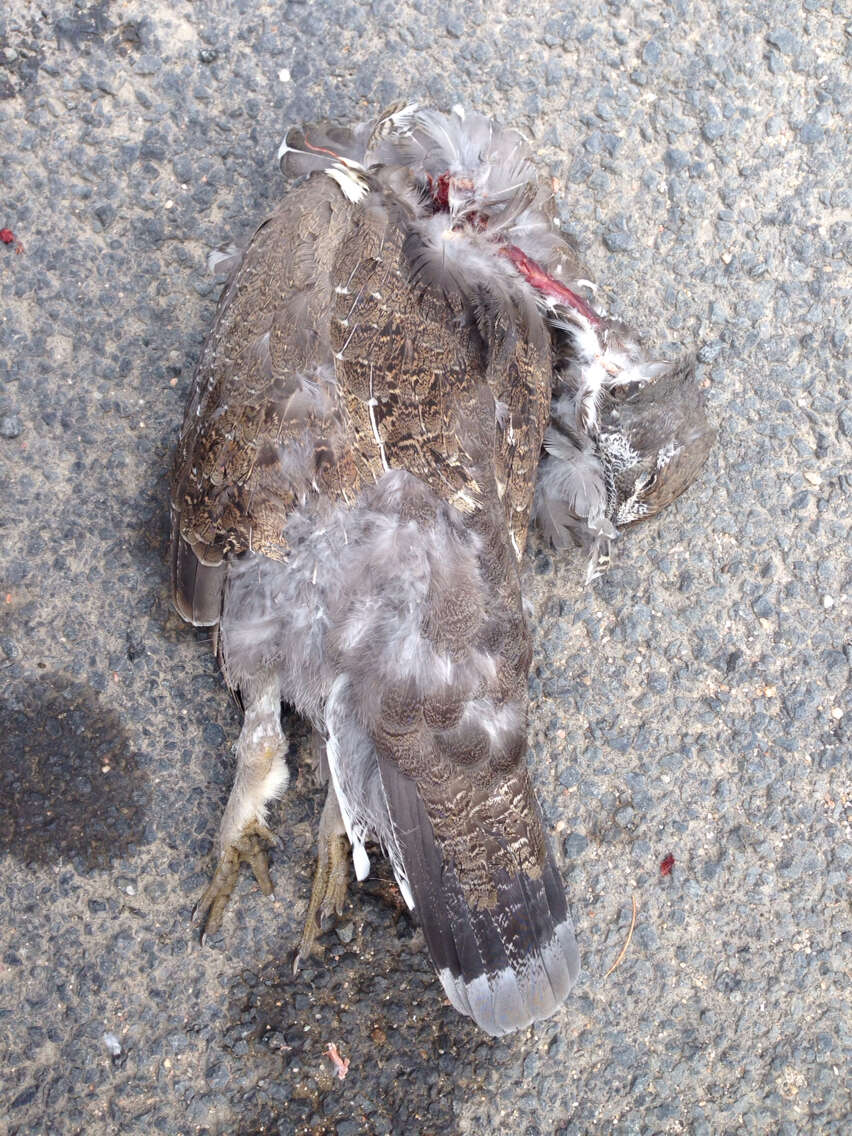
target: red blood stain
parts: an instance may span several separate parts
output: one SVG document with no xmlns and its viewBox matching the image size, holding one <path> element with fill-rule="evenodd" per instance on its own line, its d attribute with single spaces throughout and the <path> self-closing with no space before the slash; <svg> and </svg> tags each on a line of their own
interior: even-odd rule
<svg viewBox="0 0 852 1136">
<path fill-rule="evenodd" d="M 427 174 L 432 198 L 437 211 L 447 211 L 449 207 L 449 199 L 450 177 L 449 173 L 442 174 L 438 179 L 434 179 L 431 174 Z"/>
<path fill-rule="evenodd" d="M 675 863 L 675 857 L 669 852 L 660 863 L 660 873 L 662 876 L 666 876 L 670 874 Z"/>
<path fill-rule="evenodd" d="M 515 245 L 503 244 L 498 250 L 498 254 L 510 260 L 531 286 L 546 296 L 551 297 L 579 312 L 595 327 L 601 326 L 603 320 L 583 298 L 546 272 L 544 268 Z M 427 173 L 430 194 L 436 212 L 449 212 L 449 200 L 451 189 L 455 188 L 466 191 L 473 191 L 475 187 L 472 179 L 455 177 L 447 172 L 436 178 Z M 487 228 L 487 218 L 479 212 L 471 212 L 466 216 L 469 223 L 480 232 Z"/>
<path fill-rule="evenodd" d="M 14 242 L 15 236 L 13 232 L 7 228 L 0 230 L 0 241 L 6 244 L 10 244 Z"/>
<path fill-rule="evenodd" d="M 578 311 L 594 326 L 600 326 L 603 322 L 601 318 L 580 296 L 552 277 L 536 262 L 515 245 L 505 245 L 498 252 L 509 259 L 533 287 L 546 295 L 552 296 Z"/>
</svg>

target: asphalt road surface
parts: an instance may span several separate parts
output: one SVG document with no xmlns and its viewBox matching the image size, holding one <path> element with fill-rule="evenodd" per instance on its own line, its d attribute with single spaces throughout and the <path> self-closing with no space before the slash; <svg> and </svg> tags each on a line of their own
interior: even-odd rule
<svg viewBox="0 0 852 1136">
<path fill-rule="evenodd" d="M 10 3 L 0 12 L 0 229 L 0 391 L 0 1131 L 11 1134 L 290 1133 L 564 1136 L 592 1133 L 848 1133 L 849 783 L 850 198 L 847 141 L 849 26 L 838 2 L 502 4 L 189 2 Z M 273 156 L 288 124 L 324 117 L 358 120 L 398 97 L 483 110 L 530 133 L 559 189 L 563 225 L 578 238 L 610 311 L 632 320 L 665 352 L 696 347 L 720 440 L 699 482 L 672 509 L 619 541 L 609 575 L 585 589 L 581 563 L 530 540 L 527 578 L 537 638 L 531 688 L 531 764 L 570 894 L 585 971 L 562 1013 L 521 1036 L 491 1041 L 447 1007 L 419 934 L 380 879 L 352 889 L 346 918 L 296 981 L 289 966 L 307 904 L 321 799 L 305 761 L 306 728 L 290 723 L 292 786 L 275 813 L 274 901 L 244 875 L 220 933 L 202 949 L 188 919 L 208 876 L 240 721 L 203 635 L 170 613 L 165 562 L 168 466 L 195 361 L 218 294 L 204 262 L 212 246 L 244 237 L 285 188 Z M 329 1042 L 350 1062 L 345 1080 L 336 1077 Z"/>
</svg>

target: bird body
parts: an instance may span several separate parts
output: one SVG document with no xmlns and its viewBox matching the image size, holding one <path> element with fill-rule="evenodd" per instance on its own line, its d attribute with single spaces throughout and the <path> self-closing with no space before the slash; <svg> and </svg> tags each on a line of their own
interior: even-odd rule
<svg viewBox="0 0 852 1136">
<path fill-rule="evenodd" d="M 172 575 L 175 604 L 184 619 L 218 629 L 218 650 L 226 680 L 245 706 L 235 781 L 221 825 L 217 871 L 200 904 L 210 930 L 217 925 L 244 859 L 268 891 L 266 805 L 287 788 L 280 703 L 289 703 L 312 724 L 330 784 L 321 823 L 317 875 L 297 961 L 311 950 L 320 918 L 342 907 L 349 845 L 359 879 L 369 871 L 368 841 L 387 853 L 406 903 L 416 911 L 441 982 L 452 1004 L 490 1034 L 501 1035 L 554 1013 L 577 977 L 579 962 L 566 900 L 526 767 L 527 682 L 532 650 L 517 573 L 535 501 L 558 542 L 565 530 L 610 540 L 636 483 L 611 458 L 619 431 L 633 454 L 661 442 L 634 395 L 660 368 L 583 299 L 577 253 L 555 228 L 550 200 L 522 137 L 479 116 L 463 117 L 405 106 L 349 130 L 325 126 L 289 132 L 279 154 L 287 173 L 306 177 L 259 228 L 244 253 L 227 256 L 229 276 L 197 370 L 173 471 Z M 627 393 L 616 413 L 605 400 L 617 386 Z M 551 451 L 537 491 L 535 483 L 543 444 Z"/>
<path fill-rule="evenodd" d="M 214 908 L 232 884 L 240 858 L 259 861 L 269 795 L 287 787 L 277 703 L 291 703 L 323 739 L 330 781 L 326 836 L 350 840 L 358 878 L 368 871 L 367 841 L 379 843 L 389 857 L 405 900 L 417 912 L 436 968 L 452 1003 L 492 1035 L 510 1031 L 554 1012 L 575 980 L 579 964 L 567 906 L 525 764 L 530 637 L 523 614 L 517 562 L 525 544 L 538 458 L 551 404 L 550 334 L 528 284 L 490 249 L 480 229 L 455 235 L 402 162 L 377 166 L 344 155 L 355 134 L 318 139 L 308 133 L 303 142 L 335 153 L 298 158 L 320 168 L 289 193 L 279 211 L 261 226 L 225 285 L 214 328 L 202 355 L 176 461 L 173 500 L 174 591 L 179 612 L 199 624 L 219 624 L 219 652 L 226 678 L 246 707 L 235 786 L 223 820 L 219 868 L 208 900 Z M 522 141 L 508 134 L 499 143 L 520 154 Z"/>
</svg>

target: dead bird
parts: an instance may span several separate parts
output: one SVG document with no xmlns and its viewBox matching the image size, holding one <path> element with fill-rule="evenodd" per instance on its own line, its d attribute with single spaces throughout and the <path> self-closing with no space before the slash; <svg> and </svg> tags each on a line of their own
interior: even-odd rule
<svg viewBox="0 0 852 1136">
<path fill-rule="evenodd" d="M 553 1014 L 577 978 L 579 959 L 565 896 L 526 768 L 527 681 L 532 649 L 517 576 L 529 526 L 540 456 L 552 414 L 567 438 L 568 399 L 599 407 L 585 396 L 585 323 L 601 319 L 581 296 L 576 253 L 553 224 L 552 201 L 521 135 L 483 119 L 401 106 L 350 130 L 320 125 L 289 132 L 279 153 L 286 173 L 305 177 L 257 231 L 245 251 L 227 254 L 228 279 L 197 370 L 174 465 L 172 500 L 172 585 L 177 610 L 194 625 L 217 627 L 217 648 L 225 678 L 245 707 L 234 786 L 221 824 L 217 871 L 198 908 L 208 931 L 218 927 L 243 860 L 250 864 L 262 889 L 269 892 L 267 806 L 288 787 L 282 701 L 310 720 L 328 779 L 315 880 L 297 961 L 310 953 L 322 918 L 343 908 L 350 848 L 358 879 L 367 876 L 369 839 L 385 850 L 405 901 L 416 913 L 444 989 L 454 1006 L 496 1036 Z M 603 412 L 573 435 L 600 461 Z"/>
<path fill-rule="evenodd" d="M 583 293 L 597 291 L 573 244 L 564 238 L 555 223 L 554 201 L 544 182 L 531 175 L 532 154 L 483 116 L 420 109 L 406 114 L 402 121 L 391 121 L 376 149 L 375 160 L 404 166 L 414 177 L 430 205 L 434 232 L 456 234 L 463 272 L 471 278 L 473 257 L 480 258 L 497 277 L 485 294 L 503 286 L 493 256 L 509 263 L 529 284 L 552 332 L 554 385 L 551 418 L 537 480 L 533 516 L 557 549 L 575 542 L 589 551 L 587 580 L 608 564 L 610 545 L 621 529 L 651 516 L 670 503 L 694 481 L 711 450 L 716 434 L 707 419 L 704 394 L 696 379 L 693 356 L 669 362 L 646 348 L 636 330 L 596 310 Z M 426 264 L 441 284 L 449 270 L 445 256 Z"/>
<path fill-rule="evenodd" d="M 318 866 L 299 958 L 309 953 L 322 915 L 342 909 L 350 848 L 358 878 L 367 876 L 370 838 L 386 851 L 407 905 L 415 910 L 450 1002 L 493 1035 L 510 1032 L 554 1012 L 573 984 L 580 965 L 565 896 L 526 768 L 527 680 L 532 648 L 522 606 L 517 563 L 525 544 L 538 460 L 550 410 L 552 367 L 550 332 L 533 290 L 507 259 L 482 247 L 481 227 L 469 241 L 435 217 L 434 203 L 405 164 L 375 158 L 388 136 L 410 124 L 411 110 L 400 109 L 352 132 L 290 134 L 283 157 L 290 173 L 315 172 L 293 190 L 232 262 L 213 328 L 200 360 L 175 461 L 172 502 L 172 587 L 178 612 L 197 625 L 218 626 L 218 651 L 227 682 L 245 706 L 235 781 L 220 829 L 218 867 L 199 907 L 209 930 L 218 925 L 244 859 L 269 891 L 267 803 L 284 792 L 288 779 L 280 707 L 287 702 L 313 724 L 330 778 L 319 834 Z M 523 141 L 511 132 L 494 133 L 499 153 L 522 154 Z M 495 222 L 517 206 L 513 192 L 495 202 Z"/>
</svg>

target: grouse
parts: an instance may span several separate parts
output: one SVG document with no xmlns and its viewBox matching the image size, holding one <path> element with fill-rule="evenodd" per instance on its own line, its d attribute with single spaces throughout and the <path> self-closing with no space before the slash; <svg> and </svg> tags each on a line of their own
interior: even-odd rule
<svg viewBox="0 0 852 1136">
<path fill-rule="evenodd" d="M 523 137 L 484 118 L 403 106 L 352 129 L 318 126 L 289 132 L 279 153 L 285 173 L 303 177 L 240 253 L 229 253 L 216 319 L 199 360 L 172 472 L 172 594 L 179 614 L 196 625 L 214 627 L 222 672 L 244 707 L 234 784 L 220 827 L 218 866 L 198 908 L 208 932 L 218 927 L 243 860 L 269 893 L 267 806 L 288 787 L 282 701 L 309 720 L 328 787 L 320 824 L 317 870 L 297 962 L 310 952 L 324 916 L 341 911 L 347 886 L 349 849 L 359 880 L 369 872 L 368 841 L 387 854 L 406 904 L 417 913 L 431 957 L 450 1002 L 492 1036 L 522 1028 L 555 1012 L 576 980 L 580 964 L 566 899 L 525 763 L 530 638 L 518 580 L 553 396 L 556 427 L 569 437 L 564 400 L 583 398 L 571 367 L 583 369 L 582 340 L 570 329 L 591 310 L 578 292 L 559 281 L 575 279 L 576 253 L 553 224 L 552 204 Z M 641 448 L 644 436 L 631 390 L 619 406 L 618 427 Z M 569 436 L 599 460 L 605 449 L 603 419 Z M 551 479 L 539 495 L 549 501 L 563 490 Z M 557 534 L 564 520 L 549 504 Z"/>
</svg>

